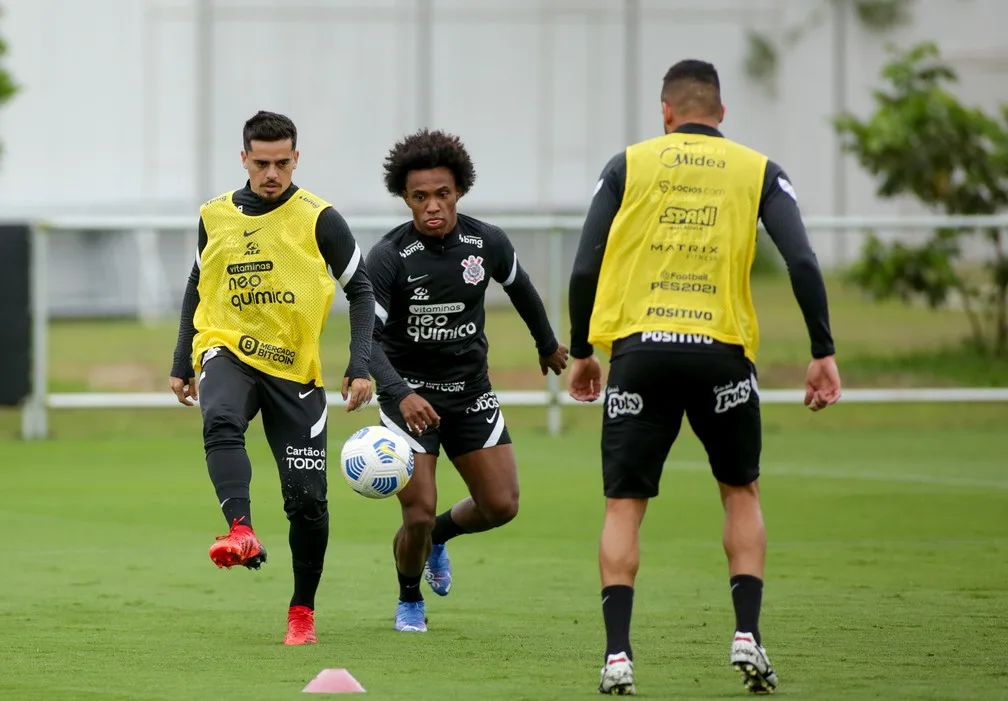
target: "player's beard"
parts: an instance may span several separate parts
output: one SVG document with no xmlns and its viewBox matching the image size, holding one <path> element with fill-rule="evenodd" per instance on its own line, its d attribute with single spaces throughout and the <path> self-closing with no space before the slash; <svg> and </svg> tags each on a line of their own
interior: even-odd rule
<svg viewBox="0 0 1008 701">
<path fill-rule="evenodd" d="M 261 192 L 257 193 L 261 199 L 268 202 L 272 202 L 277 200 L 282 195 L 284 191 L 279 182 L 271 181 L 267 181 L 261 187 Z M 271 184 L 275 188 L 273 191 L 269 191 L 265 188 Z"/>
</svg>

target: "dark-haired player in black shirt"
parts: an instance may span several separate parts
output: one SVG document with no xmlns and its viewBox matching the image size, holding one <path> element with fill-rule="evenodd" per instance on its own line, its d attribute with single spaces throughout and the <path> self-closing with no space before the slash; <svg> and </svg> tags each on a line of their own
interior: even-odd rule
<svg viewBox="0 0 1008 701">
<path fill-rule="evenodd" d="M 381 423 L 406 437 L 415 453 L 415 469 L 408 486 L 399 493 L 403 522 L 393 541 L 400 590 L 394 628 L 404 632 L 426 631 L 425 604 L 418 585 L 423 575 L 435 593 L 447 596 L 453 579 L 444 543 L 457 535 L 484 531 L 508 523 L 518 511 L 517 467 L 507 428 L 488 376 L 484 297 L 491 278 L 502 285 L 534 338 L 541 372 L 559 373 L 565 368 L 569 349 L 557 342 L 541 300 L 506 234 L 499 228 L 456 212 L 457 201 L 473 186 L 475 171 L 470 157 L 459 138 L 439 131 L 421 130 L 393 146 L 385 162 L 385 184 L 391 195 L 402 197 L 413 213 L 413 219 L 385 235 L 368 253 L 367 266 L 375 294 L 375 342 L 371 357 L 371 371 L 377 382 Z M 438 516 L 435 466 L 441 447 L 465 481 L 471 495 Z"/>
</svg>

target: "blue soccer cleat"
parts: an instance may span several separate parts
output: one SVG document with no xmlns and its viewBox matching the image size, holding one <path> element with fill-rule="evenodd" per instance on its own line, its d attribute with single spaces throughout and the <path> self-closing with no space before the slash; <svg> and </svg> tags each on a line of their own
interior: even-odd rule
<svg viewBox="0 0 1008 701">
<path fill-rule="evenodd" d="M 434 593 L 440 596 L 446 596 L 450 591 L 452 584 L 452 578 L 451 563 L 444 544 L 433 545 L 431 553 L 424 567 L 424 577 Z"/>
<path fill-rule="evenodd" d="M 425 604 L 423 601 L 415 602 L 407 602 L 399 601 L 395 616 L 395 630 L 402 632 L 426 632 L 427 630 L 425 611 Z"/>
</svg>

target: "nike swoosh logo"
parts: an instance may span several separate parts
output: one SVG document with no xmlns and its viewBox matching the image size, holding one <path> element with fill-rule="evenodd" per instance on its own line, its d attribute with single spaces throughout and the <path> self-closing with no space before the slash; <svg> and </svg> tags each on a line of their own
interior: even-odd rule
<svg viewBox="0 0 1008 701">
<path fill-rule="evenodd" d="M 252 235 L 261 229 L 261 227 L 251 231 L 244 231 L 244 236 L 247 237 Z"/>
<path fill-rule="evenodd" d="M 303 399 L 309 395 L 313 392 L 314 392 L 314 387 L 306 392 L 299 392 L 298 394 L 300 399 Z"/>
<path fill-rule="evenodd" d="M 497 416 L 499 412 L 498 408 L 491 417 L 486 420 L 488 424 L 493 423 Z"/>
<path fill-rule="evenodd" d="M 425 274 L 417 277 L 412 276 L 408 276 L 407 281 L 409 283 L 417 282 L 426 278 L 429 277 L 429 274 Z"/>
</svg>

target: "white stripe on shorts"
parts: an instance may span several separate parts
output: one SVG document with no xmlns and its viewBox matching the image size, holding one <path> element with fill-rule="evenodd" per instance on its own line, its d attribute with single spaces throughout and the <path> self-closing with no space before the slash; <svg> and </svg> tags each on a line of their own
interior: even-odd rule
<svg viewBox="0 0 1008 701">
<path fill-rule="evenodd" d="M 328 407 L 326 403 L 323 409 L 320 419 L 310 428 L 310 437 L 314 438 L 320 435 L 326 424 Z"/>
<path fill-rule="evenodd" d="M 399 426 L 391 419 L 379 407 L 379 417 L 382 424 L 394 432 L 404 437 L 414 452 L 424 454 L 427 452 L 417 440 Z"/>
<path fill-rule="evenodd" d="M 494 447 L 500 439 L 503 433 L 505 427 L 505 423 L 502 412 L 498 409 L 497 420 L 488 438 L 483 447 L 484 448 Z"/>
</svg>

